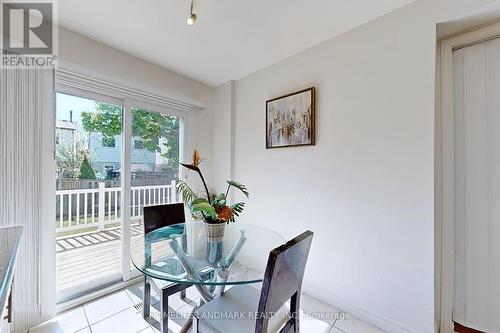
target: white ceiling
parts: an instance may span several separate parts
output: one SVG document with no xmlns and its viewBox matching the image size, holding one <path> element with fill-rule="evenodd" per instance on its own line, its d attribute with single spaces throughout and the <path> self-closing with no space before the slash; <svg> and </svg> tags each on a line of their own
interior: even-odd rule
<svg viewBox="0 0 500 333">
<path fill-rule="evenodd" d="M 221 84 L 229 80 L 237 80 L 267 66 L 284 59 L 407 4 L 414 0 L 195 0 L 195 12 L 199 17 L 193 28 L 186 25 L 189 8 L 189 0 L 59 0 L 59 22 L 63 26 L 99 41 L 158 65 L 214 86 Z"/>
</svg>

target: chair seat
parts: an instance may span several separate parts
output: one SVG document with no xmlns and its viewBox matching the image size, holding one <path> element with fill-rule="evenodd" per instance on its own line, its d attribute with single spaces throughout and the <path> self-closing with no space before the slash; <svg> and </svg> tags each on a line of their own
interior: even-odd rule
<svg viewBox="0 0 500 333">
<path fill-rule="evenodd" d="M 235 286 L 227 291 L 222 295 L 207 303 L 198 308 L 194 314 L 198 319 L 199 331 L 204 332 L 225 333 L 229 332 L 248 333 L 255 333 L 256 318 L 261 291 L 253 286 Z M 289 312 L 285 305 L 278 312 L 269 322 L 269 332 L 274 332 L 278 331 L 280 327 L 284 325 L 286 318 L 285 314 Z"/>
</svg>

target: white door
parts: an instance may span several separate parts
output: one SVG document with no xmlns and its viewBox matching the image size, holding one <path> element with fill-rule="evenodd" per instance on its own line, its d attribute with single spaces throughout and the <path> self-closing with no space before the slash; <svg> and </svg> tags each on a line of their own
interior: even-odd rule
<svg viewBox="0 0 500 333">
<path fill-rule="evenodd" d="M 454 75 L 455 136 L 455 273 L 454 298 L 454 321 L 468 327 L 487 332 L 500 332 L 500 106 L 500 39 L 493 40 L 453 51 Z"/>
</svg>

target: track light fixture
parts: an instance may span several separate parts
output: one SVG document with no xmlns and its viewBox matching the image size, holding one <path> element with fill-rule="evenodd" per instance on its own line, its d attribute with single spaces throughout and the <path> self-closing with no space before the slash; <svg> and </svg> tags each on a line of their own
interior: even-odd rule
<svg viewBox="0 0 500 333">
<path fill-rule="evenodd" d="M 193 26 L 197 18 L 197 16 L 193 11 L 193 2 L 194 0 L 191 1 L 190 15 L 187 19 L 187 23 L 189 26 Z"/>
</svg>

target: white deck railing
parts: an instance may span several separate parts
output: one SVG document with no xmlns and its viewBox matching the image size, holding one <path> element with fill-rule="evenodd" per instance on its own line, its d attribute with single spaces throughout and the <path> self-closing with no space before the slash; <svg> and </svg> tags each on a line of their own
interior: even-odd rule
<svg viewBox="0 0 500 333">
<path fill-rule="evenodd" d="M 92 189 L 64 190 L 56 191 L 57 212 L 56 213 L 56 232 L 82 229 L 92 227 L 98 227 L 99 230 L 103 230 L 107 224 L 111 224 L 120 222 L 120 210 L 121 188 L 106 188 L 104 182 L 100 182 L 98 188 Z M 131 219 L 140 219 L 142 216 L 142 207 L 149 205 L 156 205 L 177 202 L 176 187 L 176 183 L 174 179 L 169 185 L 139 186 L 131 188 L 131 201 L 129 209 L 131 209 Z"/>
</svg>

